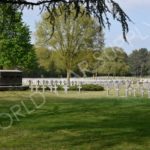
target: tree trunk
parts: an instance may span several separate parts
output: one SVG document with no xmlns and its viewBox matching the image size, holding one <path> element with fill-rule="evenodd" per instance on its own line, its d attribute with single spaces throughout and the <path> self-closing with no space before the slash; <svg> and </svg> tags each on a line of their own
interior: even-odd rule
<svg viewBox="0 0 150 150">
<path fill-rule="evenodd" d="M 3 66 L 0 65 L 0 69 L 3 70 Z"/>
<path fill-rule="evenodd" d="M 97 80 L 97 76 L 98 74 L 96 70 L 95 77 Z"/>
<path fill-rule="evenodd" d="M 70 85 L 70 79 L 71 75 L 70 70 L 67 70 L 67 83 L 69 87 Z"/>
</svg>

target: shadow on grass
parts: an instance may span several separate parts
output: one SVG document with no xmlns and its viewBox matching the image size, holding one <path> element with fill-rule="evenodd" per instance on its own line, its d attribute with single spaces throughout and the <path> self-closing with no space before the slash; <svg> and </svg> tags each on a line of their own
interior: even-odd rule
<svg viewBox="0 0 150 150">
<path fill-rule="evenodd" d="M 93 144 L 100 148 L 107 148 L 114 147 L 123 143 L 130 143 L 138 145 L 145 145 L 150 139 L 150 102 L 146 100 L 142 99 L 137 100 L 135 99 L 126 100 L 124 99 L 119 100 L 111 99 L 100 99 L 78 100 L 62 99 L 60 100 L 51 100 L 46 103 L 42 108 L 37 110 L 32 114 L 24 118 L 21 118 L 20 122 L 15 121 L 15 124 L 12 126 L 17 129 L 17 128 L 30 131 L 32 138 L 32 133 L 37 133 L 41 134 L 41 138 L 48 134 L 51 135 L 50 141 L 49 146 L 52 144 L 69 145 L 70 147 Z"/>
</svg>

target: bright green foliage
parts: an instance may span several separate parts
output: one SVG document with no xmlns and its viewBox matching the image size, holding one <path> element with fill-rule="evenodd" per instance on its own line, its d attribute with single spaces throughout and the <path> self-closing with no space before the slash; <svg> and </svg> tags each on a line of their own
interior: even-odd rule
<svg viewBox="0 0 150 150">
<path fill-rule="evenodd" d="M 74 16 L 73 12 L 68 18 L 67 16 L 67 20 L 64 20 L 65 14 L 61 15 L 57 17 L 57 21 L 55 23 L 55 28 L 53 36 L 51 38 L 52 26 L 46 18 L 48 17 L 48 13 L 43 14 L 43 15 L 41 20 L 37 26 L 37 30 L 36 33 L 37 37 L 36 42 L 36 46 L 49 48 L 47 49 L 57 52 L 57 56 L 60 61 L 59 65 L 64 69 L 67 71 L 67 77 L 69 80 L 70 76 L 72 70 L 73 72 L 75 65 L 76 67 L 80 61 L 85 57 L 89 50 L 100 49 L 103 45 L 103 34 L 99 27 L 94 19 L 88 16 L 84 15 L 74 19 L 73 15 Z M 84 55 L 81 56 L 82 51 L 84 51 Z M 59 9 L 57 13 L 60 11 Z"/>
<path fill-rule="evenodd" d="M 59 76 L 63 73 L 61 69 L 60 60 L 58 58 L 57 53 L 53 52 L 54 51 L 50 51 L 46 48 L 42 47 L 36 47 L 35 50 L 37 57 L 40 71 L 43 76 L 52 77 L 61 77 Z"/>
<path fill-rule="evenodd" d="M 138 76 L 141 75 L 139 76 L 148 75 L 150 72 L 150 53 L 146 48 L 142 48 L 138 50 L 134 50 L 129 56 L 129 60 L 130 70 L 131 74 Z"/>
<path fill-rule="evenodd" d="M 40 47 L 41 48 L 35 48 L 36 54 L 38 59 L 39 67 L 43 67 L 45 70 L 49 70 L 50 63 L 51 59 L 50 61 L 51 57 L 51 53 L 52 52 L 48 51 L 48 49 Z"/>
<path fill-rule="evenodd" d="M 3 68 L 11 69 L 18 68 L 24 70 L 30 70 L 30 69 L 35 67 L 36 65 L 36 57 L 32 44 L 30 44 L 30 33 L 29 29 L 22 21 L 22 14 L 16 11 L 18 10 L 7 5 L 5 7 L 3 6 L 0 7 L 0 20 L 6 17 L 4 20 L 5 20 L 5 24 L 0 24 L 0 30 L 1 28 L 0 37 L 0 67 Z M 13 12 L 15 15 L 13 19 L 9 14 L 9 12 Z"/>
<path fill-rule="evenodd" d="M 129 67 L 127 63 L 127 55 L 123 50 L 123 49 L 115 47 L 111 47 L 113 48 L 105 48 L 102 52 L 100 58 L 101 58 L 100 61 L 101 59 L 101 64 L 99 68 L 99 72 L 104 74 L 111 75 L 124 75 L 129 72 Z"/>
</svg>

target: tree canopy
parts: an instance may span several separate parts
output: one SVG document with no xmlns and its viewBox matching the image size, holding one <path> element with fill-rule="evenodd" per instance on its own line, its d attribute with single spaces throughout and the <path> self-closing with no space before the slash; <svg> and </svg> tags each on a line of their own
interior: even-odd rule
<svg viewBox="0 0 150 150">
<path fill-rule="evenodd" d="M 108 76 L 111 75 L 115 76 L 118 75 L 126 75 L 129 71 L 129 67 L 127 63 L 127 59 L 128 57 L 124 50 L 122 48 L 116 47 L 111 47 L 107 48 L 103 49 L 103 50 L 100 57 L 101 59 L 100 58 L 101 62 L 101 65 L 99 65 L 98 72 L 102 74 L 107 74 Z"/>
<path fill-rule="evenodd" d="M 57 52 L 59 59 L 57 60 L 61 63 L 58 64 L 67 71 L 68 80 L 69 79 L 71 71 L 73 71 L 75 66 L 84 58 L 86 57 L 86 54 L 88 54 L 89 50 L 100 50 L 103 45 L 104 45 L 104 41 L 102 29 L 100 30 L 97 24 L 97 23 L 92 17 L 84 15 L 74 20 L 74 16 L 73 12 L 65 22 L 64 18 L 65 14 L 58 17 L 57 21 L 55 25 L 55 30 L 53 35 L 51 39 L 50 37 L 51 31 L 52 28 L 47 19 L 48 13 L 46 13 L 42 16 L 42 20 L 37 24 L 36 39 L 36 46 L 41 47 L 45 47 L 52 51 L 53 51 Z"/>
<path fill-rule="evenodd" d="M 1 0 L 0 3 L 0 5 L 10 4 L 14 7 L 16 7 L 22 10 L 26 7 L 26 8 L 30 9 L 34 9 L 34 7 L 39 6 L 39 8 L 41 11 L 41 12 L 45 11 L 45 10 L 49 12 L 49 16 L 48 17 L 50 24 L 54 25 L 53 26 L 53 31 L 55 28 L 55 24 L 58 16 L 59 16 L 56 10 L 58 9 L 65 14 L 65 19 L 67 19 L 70 14 L 75 11 L 76 12 L 74 16 L 74 18 L 77 18 L 81 13 L 81 15 L 85 14 L 93 16 L 99 21 L 100 27 L 103 27 L 108 26 L 109 29 L 111 24 L 110 19 L 110 15 L 117 21 L 121 23 L 123 34 L 124 39 L 127 40 L 126 38 L 126 34 L 128 31 L 129 30 L 128 25 L 128 21 L 132 21 L 131 20 L 128 16 L 123 10 L 118 3 L 117 3 L 113 0 L 39 0 L 35 1 L 27 0 Z M 84 7 L 86 9 L 82 10 L 84 9 L 80 9 Z M 64 7 L 61 6 L 63 5 Z M 13 12 L 12 15 L 13 17 Z"/>
<path fill-rule="evenodd" d="M 134 50 L 129 56 L 129 59 L 130 71 L 132 75 L 141 76 L 147 75 L 150 74 L 150 53 L 146 48 L 142 48 L 138 50 Z"/>
<path fill-rule="evenodd" d="M 0 5 L 0 21 L 3 20 L 3 15 L 7 16 L 7 19 L 5 19 L 5 23 L 4 27 L 3 24 L 0 24 L 0 28 L 2 29 L 0 33 L 0 67 L 3 68 L 11 69 L 18 68 L 24 70 L 29 70 L 35 67 L 36 63 L 36 58 L 34 50 L 32 44 L 30 44 L 30 32 L 28 26 L 23 23 L 21 18 L 22 14 L 12 7 L 11 8 L 8 4 L 5 8 Z M 8 15 L 6 10 L 8 9 L 6 7 L 10 8 L 9 9 L 9 12 L 13 12 L 15 15 L 15 19 L 11 20 L 11 16 Z"/>
</svg>

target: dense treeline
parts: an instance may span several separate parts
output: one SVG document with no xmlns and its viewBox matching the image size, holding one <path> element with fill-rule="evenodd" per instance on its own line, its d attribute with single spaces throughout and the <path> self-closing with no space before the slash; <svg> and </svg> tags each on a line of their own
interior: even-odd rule
<svg viewBox="0 0 150 150">
<path fill-rule="evenodd" d="M 150 75 L 150 51 L 149 51 L 145 48 L 140 48 L 142 49 L 132 51 L 132 52 L 128 57 L 128 63 L 130 67 L 129 73 L 132 75 L 137 76 L 143 76 Z"/>
<path fill-rule="evenodd" d="M 85 76 L 85 75 L 90 76 L 106 75 L 107 76 L 145 76 L 150 75 L 150 53 L 146 48 L 142 48 L 137 50 L 133 50 L 131 54 L 127 54 L 122 48 L 114 47 L 111 47 L 107 48 L 103 48 L 103 50 L 96 52 L 94 51 L 88 55 L 90 56 L 82 61 L 78 64 L 76 64 L 76 66 L 72 72 L 72 77 Z M 41 69 L 42 68 L 44 69 L 40 72 L 43 76 L 52 77 L 66 77 L 66 73 L 64 69 L 63 68 L 62 69 L 60 64 L 61 62 L 62 61 L 58 59 L 57 54 L 57 53 L 50 51 L 46 50 L 42 50 L 36 49 L 36 53 L 38 57 L 38 61 Z"/>
<path fill-rule="evenodd" d="M 112 76 L 120 75 L 118 76 L 133 75 L 148 75 L 149 66 L 148 65 L 148 60 L 149 54 L 148 50 L 137 50 L 137 54 L 133 50 L 133 54 L 127 55 L 125 51 L 121 48 L 117 47 L 113 47 L 105 48 L 103 28 L 99 29 L 97 22 L 94 18 L 84 15 L 75 20 L 74 21 L 74 16 L 75 12 L 73 10 L 69 17 L 68 17 L 67 21 L 64 20 L 65 14 L 60 15 L 56 21 L 54 34 L 51 38 L 50 35 L 52 28 L 47 19 L 47 11 L 42 15 L 41 20 L 37 23 L 36 32 L 36 42 L 35 47 L 39 65 L 41 69 L 42 76 L 59 77 L 67 77 L 68 80 L 70 76 L 74 77 L 83 76 L 95 76 L 102 75 Z M 138 67 L 133 60 L 137 61 L 132 57 L 136 57 L 138 60 Z M 56 9 L 57 13 L 59 14 L 60 9 Z M 145 56 L 141 55 L 147 55 Z"/>
</svg>

